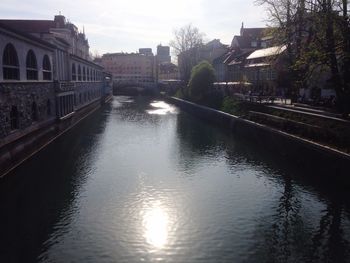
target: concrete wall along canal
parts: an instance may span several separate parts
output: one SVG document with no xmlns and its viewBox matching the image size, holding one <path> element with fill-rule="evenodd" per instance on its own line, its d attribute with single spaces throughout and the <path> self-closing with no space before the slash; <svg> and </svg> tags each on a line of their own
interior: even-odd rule
<svg viewBox="0 0 350 263">
<path fill-rule="evenodd" d="M 350 155 L 322 145 L 286 133 L 233 115 L 183 100 L 173 97 L 167 97 L 168 101 L 193 114 L 200 118 L 208 120 L 226 129 L 228 129 L 234 134 L 250 141 L 266 150 L 274 152 L 288 161 L 296 163 L 305 169 L 312 177 L 322 177 L 328 180 L 330 178 L 339 183 L 350 185 Z"/>
</svg>

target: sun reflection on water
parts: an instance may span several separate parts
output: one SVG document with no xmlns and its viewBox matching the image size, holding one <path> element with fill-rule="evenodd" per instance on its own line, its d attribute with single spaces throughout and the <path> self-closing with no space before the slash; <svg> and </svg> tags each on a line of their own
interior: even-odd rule
<svg viewBox="0 0 350 263">
<path fill-rule="evenodd" d="M 169 221 L 169 217 L 165 209 L 161 206 L 160 202 L 157 202 L 151 206 L 152 207 L 147 208 L 143 215 L 143 222 L 144 236 L 147 243 L 157 248 L 162 248 L 168 243 Z"/>
<path fill-rule="evenodd" d="M 178 112 L 177 111 L 175 107 L 168 104 L 162 101 L 155 101 L 149 104 L 156 109 L 152 110 L 147 110 L 147 113 L 152 114 L 163 115 L 165 115 L 169 113 L 173 114 Z"/>
</svg>

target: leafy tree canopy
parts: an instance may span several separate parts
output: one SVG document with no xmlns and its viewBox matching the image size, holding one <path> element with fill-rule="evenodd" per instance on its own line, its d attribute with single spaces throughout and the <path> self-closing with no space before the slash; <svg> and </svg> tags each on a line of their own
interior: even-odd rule
<svg viewBox="0 0 350 263">
<path fill-rule="evenodd" d="M 188 85 L 188 93 L 191 99 L 195 101 L 198 101 L 204 98 L 204 96 L 210 92 L 213 86 L 213 84 L 215 80 L 215 73 L 214 69 L 210 63 L 206 61 L 202 61 L 194 67 L 193 68 L 191 72 L 191 76 L 190 81 Z"/>
</svg>

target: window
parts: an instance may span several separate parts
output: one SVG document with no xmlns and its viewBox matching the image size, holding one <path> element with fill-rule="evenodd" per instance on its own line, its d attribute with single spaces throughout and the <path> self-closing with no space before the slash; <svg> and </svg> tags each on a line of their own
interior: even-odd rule
<svg viewBox="0 0 350 263">
<path fill-rule="evenodd" d="M 4 50 L 3 57 L 3 78 L 7 80 L 19 80 L 20 78 L 19 69 L 19 65 L 17 53 L 13 45 L 9 43 L 10 44 L 7 44 Z"/>
<path fill-rule="evenodd" d="M 78 80 L 75 78 L 77 78 L 76 73 L 76 68 L 74 63 L 72 63 L 72 80 L 74 81 Z"/>
<path fill-rule="evenodd" d="M 38 80 L 38 79 L 37 61 L 34 52 L 31 50 L 29 50 L 27 54 L 26 62 L 27 74 L 27 80 Z"/>
<path fill-rule="evenodd" d="M 85 81 L 86 81 L 86 73 L 84 65 L 83 68 L 83 75 L 82 80 Z"/>
<path fill-rule="evenodd" d="M 86 75 L 86 80 L 89 81 L 90 79 L 90 72 L 89 68 L 86 68 L 86 73 L 87 77 Z"/>
<path fill-rule="evenodd" d="M 18 111 L 16 106 L 12 106 L 11 108 L 10 115 L 10 120 L 11 130 L 14 130 L 19 128 L 19 116 Z"/>
<path fill-rule="evenodd" d="M 37 105 L 34 101 L 32 104 L 32 110 L 31 114 L 32 120 L 33 122 L 38 121 L 38 110 Z"/>
<path fill-rule="evenodd" d="M 43 80 L 50 80 L 52 79 L 51 74 L 52 76 L 51 69 L 51 65 L 50 60 L 48 56 L 49 55 L 45 55 L 43 59 Z"/>
<path fill-rule="evenodd" d="M 81 69 L 80 65 L 78 65 L 78 81 L 81 81 L 82 80 Z"/>
</svg>

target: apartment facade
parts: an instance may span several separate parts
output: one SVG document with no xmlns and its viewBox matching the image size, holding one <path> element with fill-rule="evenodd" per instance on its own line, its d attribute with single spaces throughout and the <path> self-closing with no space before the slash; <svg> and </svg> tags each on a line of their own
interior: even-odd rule
<svg viewBox="0 0 350 263">
<path fill-rule="evenodd" d="M 138 53 L 107 53 L 102 56 L 101 60 L 101 64 L 106 70 L 112 74 L 113 81 L 116 85 L 126 83 L 145 86 L 146 85 L 154 84 L 155 80 L 155 59 L 153 55 L 146 55 Z"/>
</svg>

